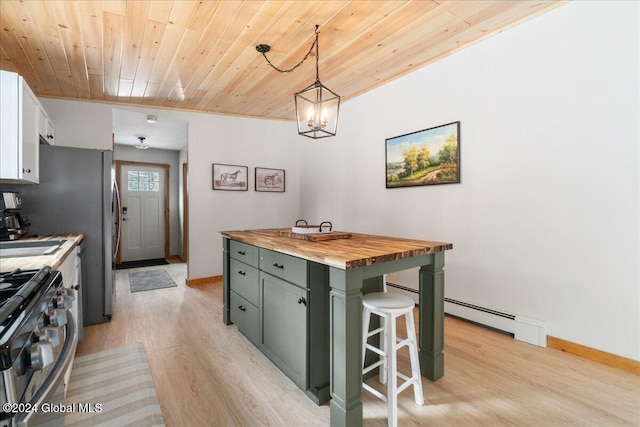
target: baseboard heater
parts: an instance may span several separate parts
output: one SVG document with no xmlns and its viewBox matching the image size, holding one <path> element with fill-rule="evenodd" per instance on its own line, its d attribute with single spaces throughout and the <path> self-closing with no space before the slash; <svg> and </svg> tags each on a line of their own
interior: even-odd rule
<svg viewBox="0 0 640 427">
<path fill-rule="evenodd" d="M 445 313 L 492 329 L 512 335 L 515 339 L 546 348 L 547 326 L 545 322 L 535 319 L 503 312 L 460 301 L 445 297 L 444 308 Z M 394 283 L 387 282 L 388 286 L 411 294 L 417 301 L 418 290 Z"/>
</svg>

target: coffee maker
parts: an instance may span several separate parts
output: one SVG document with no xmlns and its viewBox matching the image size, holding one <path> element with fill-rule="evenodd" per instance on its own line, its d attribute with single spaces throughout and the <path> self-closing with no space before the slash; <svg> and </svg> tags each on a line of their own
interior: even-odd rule
<svg viewBox="0 0 640 427">
<path fill-rule="evenodd" d="M 27 234 L 29 224 L 26 218 L 22 216 L 20 212 L 21 208 L 21 200 L 18 192 L 2 192 L 0 199 L 0 240 L 14 240 L 18 239 L 22 236 Z"/>
</svg>

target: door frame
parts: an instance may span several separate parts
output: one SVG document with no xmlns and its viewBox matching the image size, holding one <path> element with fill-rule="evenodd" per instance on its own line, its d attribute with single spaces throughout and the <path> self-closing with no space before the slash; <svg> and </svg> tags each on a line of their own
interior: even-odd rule
<svg viewBox="0 0 640 427">
<path fill-rule="evenodd" d="M 188 189 L 187 181 L 188 169 L 188 165 L 186 162 L 182 164 L 182 173 L 183 177 L 182 181 L 183 193 L 183 228 L 182 232 L 183 236 L 182 243 L 182 262 L 186 263 L 188 260 L 188 194 L 187 187 Z"/>
<path fill-rule="evenodd" d="M 170 211 L 169 208 L 170 203 L 169 198 L 169 174 L 170 164 L 121 160 L 116 160 L 116 182 L 119 189 L 122 188 L 120 179 L 122 166 L 126 165 L 155 167 L 163 168 L 165 172 L 164 211 L 164 226 L 165 230 L 164 253 L 165 260 L 169 258 L 170 254 L 170 241 L 169 218 Z M 116 254 L 116 265 L 121 263 L 121 244 Z M 116 213 L 117 219 L 119 221 L 120 212 Z"/>
</svg>

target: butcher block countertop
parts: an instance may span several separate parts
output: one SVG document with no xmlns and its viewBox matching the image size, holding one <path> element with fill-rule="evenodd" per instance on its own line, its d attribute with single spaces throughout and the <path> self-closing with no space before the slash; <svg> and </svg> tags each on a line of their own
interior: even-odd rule
<svg viewBox="0 0 640 427">
<path fill-rule="evenodd" d="M 436 242 L 352 233 L 350 238 L 312 242 L 279 235 L 281 231 L 290 231 L 290 228 L 226 231 L 219 232 L 223 237 L 290 255 L 296 257 L 342 269 L 357 268 L 382 262 L 407 258 L 449 250 L 454 246 L 450 243 Z"/>
<path fill-rule="evenodd" d="M 12 257 L 0 258 L 0 272 L 5 272 L 12 271 L 19 268 L 23 270 L 36 270 L 48 265 L 53 269 L 58 269 L 62 264 L 73 249 L 83 241 L 84 235 L 80 233 L 75 234 L 43 235 L 36 238 L 30 237 L 19 238 L 19 242 L 26 241 L 66 240 L 62 246 L 50 255 Z"/>
</svg>

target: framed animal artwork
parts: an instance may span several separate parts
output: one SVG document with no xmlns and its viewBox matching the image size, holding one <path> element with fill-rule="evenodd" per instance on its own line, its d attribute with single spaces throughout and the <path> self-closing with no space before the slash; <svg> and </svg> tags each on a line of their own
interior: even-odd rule
<svg viewBox="0 0 640 427">
<path fill-rule="evenodd" d="M 248 191 L 248 167 L 246 166 L 231 165 L 225 164 L 214 164 L 212 166 L 212 176 L 213 190 L 244 191 Z"/>
<path fill-rule="evenodd" d="M 260 192 L 285 192 L 285 170 L 256 167 L 255 170 L 255 191 Z"/>
</svg>

